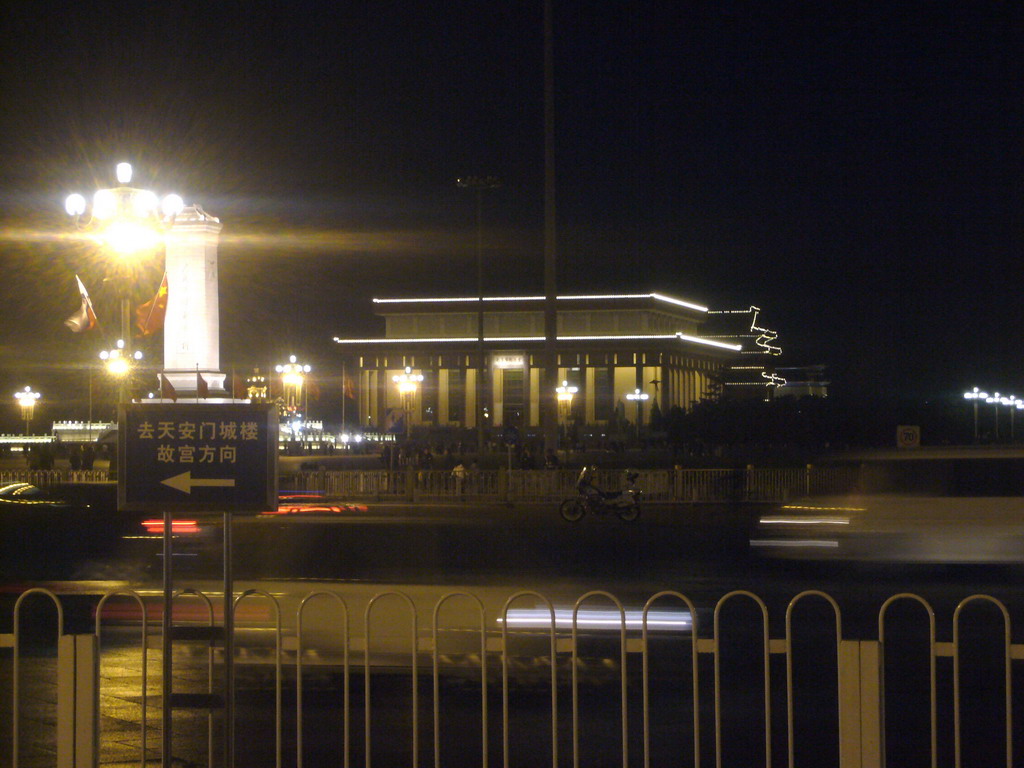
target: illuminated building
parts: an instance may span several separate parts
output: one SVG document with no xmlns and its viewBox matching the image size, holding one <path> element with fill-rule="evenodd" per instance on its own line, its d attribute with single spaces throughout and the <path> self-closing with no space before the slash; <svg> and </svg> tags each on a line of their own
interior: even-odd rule
<svg viewBox="0 0 1024 768">
<path fill-rule="evenodd" d="M 823 365 L 801 366 L 779 366 L 783 351 L 776 332 L 761 319 L 761 308 L 754 306 L 739 310 L 709 310 L 708 337 L 722 341 L 740 345 L 742 350 L 738 358 L 723 368 L 720 375 L 721 396 L 728 399 L 758 399 L 766 401 L 781 397 L 827 397 L 829 383 L 825 378 Z"/>
<path fill-rule="evenodd" d="M 642 411 L 648 420 L 656 404 L 663 414 L 675 405 L 684 409 L 713 394 L 714 384 L 723 368 L 742 359 L 748 340 L 718 338 L 706 332 L 707 307 L 660 293 L 608 295 L 570 295 L 558 297 L 558 380 L 566 388 L 575 388 L 569 406 L 572 420 L 582 424 L 606 424 L 624 410 L 627 395 L 639 389 L 651 393 L 651 405 Z M 388 430 L 391 414 L 408 412 L 413 425 L 476 427 L 477 313 L 481 302 L 475 297 L 374 299 L 378 314 L 385 320 L 384 337 L 351 339 L 335 338 L 349 370 L 359 370 L 356 391 L 360 423 L 365 428 Z M 543 296 L 484 297 L 484 415 L 486 427 L 539 428 L 544 338 Z M 404 402 L 393 380 L 407 368 L 423 378 L 415 395 Z"/>
</svg>

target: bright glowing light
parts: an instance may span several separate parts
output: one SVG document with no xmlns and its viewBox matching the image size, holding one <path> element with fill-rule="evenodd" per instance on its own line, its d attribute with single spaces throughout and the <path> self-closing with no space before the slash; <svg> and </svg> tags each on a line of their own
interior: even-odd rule
<svg viewBox="0 0 1024 768">
<path fill-rule="evenodd" d="M 567 381 L 563 380 L 562 385 L 556 388 L 557 400 L 564 402 L 571 402 L 574 396 L 578 391 L 578 387 L 568 385 Z"/>
<path fill-rule="evenodd" d="M 116 177 L 118 182 L 122 184 L 126 184 L 130 183 L 132 179 L 133 171 L 131 164 L 127 162 L 122 162 L 117 164 L 116 169 Z"/>
<path fill-rule="evenodd" d="M 649 395 L 647 393 L 643 393 L 640 389 L 636 388 L 633 393 L 628 393 L 626 396 L 627 399 L 631 401 L 645 401 L 649 399 Z"/>
<path fill-rule="evenodd" d="M 776 516 L 774 517 L 762 517 L 760 521 L 763 524 L 809 525 L 850 525 L 850 518 L 836 517 L 819 517 L 815 518 L 787 517 Z"/>
<path fill-rule="evenodd" d="M 749 544 L 753 547 L 772 548 L 799 548 L 826 549 L 835 549 L 839 547 L 838 541 L 834 540 L 765 540 L 751 539 Z"/>
<path fill-rule="evenodd" d="M 680 332 L 673 334 L 650 334 L 644 335 L 634 334 L 612 335 L 561 335 L 557 337 L 559 341 L 617 341 L 640 340 L 670 340 L 677 339 L 686 342 L 714 347 L 736 352 L 743 350 L 741 345 L 730 344 L 710 339 L 691 336 Z M 477 342 L 477 337 L 422 337 L 400 338 L 385 337 L 381 338 L 345 339 L 334 337 L 335 344 L 391 344 L 428 343 L 456 343 Z M 505 342 L 544 342 L 544 336 L 495 336 L 484 338 L 484 341 Z"/>
<path fill-rule="evenodd" d="M 565 301 L 592 300 L 605 301 L 636 299 L 653 299 L 702 312 L 708 312 L 708 308 L 694 303 L 685 301 L 657 293 L 646 294 L 606 294 L 562 295 L 556 296 L 556 300 Z M 439 303 L 476 302 L 481 300 L 475 297 L 430 297 L 428 298 L 374 298 L 372 302 L 381 304 L 398 303 Z M 533 302 L 544 301 L 546 296 L 514 296 L 482 297 L 482 301 L 491 302 L 526 301 Z"/>
<path fill-rule="evenodd" d="M 15 393 L 14 397 L 17 401 L 20 407 L 27 409 L 33 408 L 37 400 L 41 397 L 40 393 L 32 391 L 30 387 L 26 386 L 24 389 Z"/>
<path fill-rule="evenodd" d="M 85 213 L 86 205 L 85 199 L 81 194 L 73 193 L 66 198 L 65 203 L 65 209 L 69 216 L 80 216 Z"/>
<path fill-rule="evenodd" d="M 184 206 L 183 200 L 178 194 L 170 194 L 164 197 L 162 204 L 162 211 L 165 217 L 172 217 L 178 215 L 183 210 Z"/>
<path fill-rule="evenodd" d="M 199 533 L 200 529 L 197 520 L 171 520 L 171 526 L 172 534 L 195 533 Z M 161 519 L 149 519 L 142 522 L 143 526 L 149 534 L 162 534 L 164 531 L 164 521 Z"/>
<path fill-rule="evenodd" d="M 159 235 L 155 230 L 138 222 L 118 220 L 110 224 L 104 231 L 103 240 L 111 249 L 122 256 L 126 256 L 155 248 L 159 242 Z"/>
<path fill-rule="evenodd" d="M 418 384 L 424 380 L 423 374 L 413 374 L 411 367 L 406 367 L 404 373 L 396 375 L 392 377 L 398 388 L 399 393 L 404 396 L 412 396 L 415 394 Z"/>
<path fill-rule="evenodd" d="M 107 189 L 101 189 L 94 194 L 93 201 L 93 217 L 97 219 L 103 220 L 111 218 L 117 213 L 117 198 L 113 190 Z"/>
<path fill-rule="evenodd" d="M 155 214 L 157 210 L 158 204 L 157 196 L 152 192 L 148 190 L 138 190 L 132 197 L 132 204 L 134 215 L 140 218 L 145 218 Z"/>
<path fill-rule="evenodd" d="M 576 613 L 576 629 L 594 629 L 621 630 L 624 621 L 626 630 L 642 630 L 644 623 L 643 610 L 627 609 L 621 613 L 617 610 L 605 609 L 606 610 L 580 608 Z M 692 617 L 688 610 L 648 610 L 646 617 L 648 630 L 692 630 Z M 520 629 L 549 629 L 551 625 L 551 612 L 547 609 L 508 609 L 506 616 L 506 627 Z M 555 608 L 554 613 L 555 629 L 570 630 L 573 624 L 573 613 L 572 609 Z"/>
</svg>

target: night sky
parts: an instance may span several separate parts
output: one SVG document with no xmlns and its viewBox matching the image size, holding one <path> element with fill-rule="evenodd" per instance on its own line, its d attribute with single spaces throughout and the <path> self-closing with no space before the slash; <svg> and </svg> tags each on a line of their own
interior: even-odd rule
<svg viewBox="0 0 1024 768">
<path fill-rule="evenodd" d="M 53 401 L 41 417 L 82 416 L 87 367 L 116 336 L 115 304 L 102 262 L 70 241 L 62 206 L 66 193 L 114 185 L 113 165 L 130 160 L 140 186 L 179 193 L 225 222 L 221 250 L 221 360 L 224 371 L 279 362 L 292 352 L 315 365 L 329 390 L 340 372 L 330 337 L 380 334 L 369 300 L 374 296 L 463 295 L 475 292 L 476 198 L 454 184 L 458 175 L 497 175 L 504 186 L 483 196 L 487 293 L 543 291 L 543 81 L 540 1 L 69 3 L 4 2 L 0 52 L 0 396 L 30 383 Z M 1022 181 L 1024 5 L 1001 2 L 843 3 L 685 2 L 555 0 L 559 291 L 665 292 L 726 310 L 758 305 L 785 349 L 784 365 L 826 363 L 834 395 L 952 400 L 971 385 L 1023 395 L 1020 284 L 1024 201 Z M 78 307 L 75 272 L 84 278 L 110 333 L 71 334 L 61 322 Z M 145 266 L 138 290 L 143 301 L 157 288 L 161 267 Z M 13 399 L 6 394 L 0 429 L 17 428 Z"/>
</svg>

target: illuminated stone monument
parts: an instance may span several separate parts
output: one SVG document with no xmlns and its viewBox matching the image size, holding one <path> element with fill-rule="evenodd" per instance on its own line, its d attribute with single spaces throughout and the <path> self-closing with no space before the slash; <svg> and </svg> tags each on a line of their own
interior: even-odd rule
<svg viewBox="0 0 1024 768">
<path fill-rule="evenodd" d="M 179 397 L 189 398 L 198 396 L 200 375 L 208 388 L 208 397 L 222 398 L 227 396 L 224 386 L 225 374 L 220 371 L 219 348 L 218 246 L 221 227 L 219 219 L 208 214 L 198 205 L 185 206 L 177 215 L 166 237 L 166 269 L 168 285 L 168 295 L 164 329 L 164 375 L 174 388 Z"/>
</svg>

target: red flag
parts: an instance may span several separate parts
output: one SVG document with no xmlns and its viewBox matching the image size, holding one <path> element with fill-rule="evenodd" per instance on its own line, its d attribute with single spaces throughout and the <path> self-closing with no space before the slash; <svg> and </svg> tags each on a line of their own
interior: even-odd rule
<svg viewBox="0 0 1024 768">
<path fill-rule="evenodd" d="M 81 299 L 81 305 L 79 310 L 64 321 L 64 324 L 73 332 L 77 333 L 90 330 L 97 326 L 98 322 L 91 301 L 84 285 L 77 275 L 75 277 L 80 291 Z"/>
<path fill-rule="evenodd" d="M 161 372 L 160 377 L 161 399 L 169 399 L 176 403 L 177 397 L 176 390 L 166 377 Z"/>
<path fill-rule="evenodd" d="M 149 336 L 160 330 L 163 326 L 166 312 L 168 296 L 168 285 L 166 271 L 157 292 L 151 300 L 139 306 L 136 310 L 137 326 L 143 336 Z"/>
<path fill-rule="evenodd" d="M 197 369 L 197 397 L 202 398 L 209 398 L 209 389 L 208 384 Z"/>
<path fill-rule="evenodd" d="M 344 397 L 351 399 L 355 399 L 355 387 L 354 380 L 349 376 L 344 377 Z"/>
</svg>

